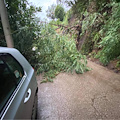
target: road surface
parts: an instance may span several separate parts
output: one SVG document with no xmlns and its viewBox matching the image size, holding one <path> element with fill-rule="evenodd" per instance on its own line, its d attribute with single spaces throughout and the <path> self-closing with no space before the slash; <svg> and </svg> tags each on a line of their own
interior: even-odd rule
<svg viewBox="0 0 120 120">
<path fill-rule="evenodd" d="M 44 83 L 40 84 L 40 76 L 37 76 L 39 90 L 38 91 L 38 119 L 43 120 L 76 120 L 89 119 L 96 120 L 101 119 L 99 120 L 116 119 L 120 119 L 120 75 L 116 74 L 104 67 L 90 61 L 88 61 L 88 66 L 92 68 L 92 70 L 87 72 L 83 74 L 76 74 L 60 73 L 60 74 L 56 76 L 53 83 Z"/>
</svg>

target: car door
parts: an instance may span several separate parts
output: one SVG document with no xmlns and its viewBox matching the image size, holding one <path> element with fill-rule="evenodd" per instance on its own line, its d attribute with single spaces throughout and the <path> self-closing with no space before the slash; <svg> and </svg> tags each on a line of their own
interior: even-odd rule
<svg viewBox="0 0 120 120">
<path fill-rule="evenodd" d="M 12 56 L 9 54 L 4 53 L 0 54 L 0 118 L 3 119 L 29 119 L 31 118 L 33 102 L 34 97 L 32 97 L 32 90 L 30 86 L 30 80 L 28 80 L 27 75 L 23 68 L 17 60 Z"/>
</svg>

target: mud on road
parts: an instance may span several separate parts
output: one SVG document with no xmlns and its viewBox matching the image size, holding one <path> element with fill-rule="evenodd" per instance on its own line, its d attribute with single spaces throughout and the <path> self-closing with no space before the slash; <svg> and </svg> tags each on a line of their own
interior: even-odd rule
<svg viewBox="0 0 120 120">
<path fill-rule="evenodd" d="M 44 83 L 40 84 L 41 78 L 40 80 L 40 76 L 37 76 L 39 90 L 38 91 L 38 119 L 43 120 L 73 120 L 90 119 L 94 120 L 99 119 L 120 119 L 120 75 L 117 74 L 105 68 L 104 67 L 90 61 L 88 61 L 88 66 L 92 68 L 92 70 L 83 74 L 76 74 L 60 73 L 60 74 L 56 76 L 53 83 Z"/>
</svg>

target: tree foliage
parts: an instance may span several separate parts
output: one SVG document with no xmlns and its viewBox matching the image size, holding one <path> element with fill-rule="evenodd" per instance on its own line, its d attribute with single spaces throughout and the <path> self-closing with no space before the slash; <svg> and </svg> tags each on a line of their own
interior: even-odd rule
<svg viewBox="0 0 120 120">
<path fill-rule="evenodd" d="M 56 5 L 52 4 L 53 5 L 49 6 L 47 12 L 46 10 L 47 14 L 47 17 L 53 19 L 54 21 L 55 17 L 55 11 Z"/>
<path fill-rule="evenodd" d="M 77 17 L 80 17 L 86 10 L 89 4 L 89 0 L 82 0 L 84 1 L 80 0 L 69 0 L 71 1 L 67 0 L 66 1 L 66 3 L 70 6 L 72 7 L 73 14 L 77 15 Z"/>
<path fill-rule="evenodd" d="M 76 47 L 75 42 L 71 36 L 67 35 L 61 35 L 56 33 L 55 29 L 53 29 L 51 22 L 48 24 L 43 23 L 39 24 L 39 20 L 35 17 L 35 13 L 39 11 L 41 11 L 41 9 L 29 4 L 27 0 L 23 0 L 19 1 L 20 0 L 15 0 L 9 1 L 9 0 L 6 2 L 6 6 L 8 10 L 9 19 L 11 28 L 12 30 L 12 34 L 16 48 L 20 50 L 25 57 L 31 62 L 31 64 L 35 66 L 35 68 L 38 68 L 37 72 L 40 73 L 44 72 L 46 81 L 53 81 L 50 79 L 54 77 L 61 71 L 74 71 L 77 73 L 83 73 L 88 70 L 86 57 L 77 51 Z M 55 10 L 55 16 L 59 19 L 56 21 L 58 24 L 62 22 L 65 14 L 64 9 L 62 6 L 58 5 Z M 0 25 L 0 38 L 2 38 L 3 33 L 2 28 Z M 6 45 L 5 44 L 1 42 L 2 46 Z"/>
<path fill-rule="evenodd" d="M 81 25 L 80 34 L 79 33 L 80 37 L 78 38 L 82 38 L 86 33 L 86 30 L 88 34 L 82 47 L 82 48 L 81 52 L 84 54 L 88 54 L 94 50 L 99 51 L 96 57 L 99 58 L 102 63 L 106 65 L 112 60 L 120 56 L 120 49 L 119 51 L 120 43 L 120 37 L 119 33 L 120 29 L 120 15 L 119 17 L 120 9 L 120 4 L 119 0 L 99 0 L 101 1 L 93 0 L 87 0 L 83 1 L 77 0 L 73 0 L 75 1 L 68 1 L 68 4 L 72 6 L 73 15 L 74 14 L 76 14 L 78 19 L 79 20 Z"/>
<path fill-rule="evenodd" d="M 87 66 L 86 68 L 87 61 L 85 56 L 80 54 L 77 50 L 75 45 L 75 41 L 68 36 L 66 35 L 64 36 L 63 34 L 62 36 L 57 34 L 56 33 L 52 28 L 51 25 L 46 25 L 42 28 L 41 32 L 41 36 L 38 40 L 34 46 L 35 46 L 36 50 L 35 49 L 36 54 L 36 58 L 39 58 L 39 64 L 38 68 L 39 68 L 37 72 L 40 73 L 44 72 L 45 74 L 45 81 L 51 81 L 51 79 L 55 77 L 60 71 L 71 71 L 75 70 L 77 74 L 78 73 L 83 73 L 88 70 L 89 70 Z"/>
<path fill-rule="evenodd" d="M 100 51 L 99 55 L 101 62 L 105 64 L 105 65 L 109 63 L 111 59 L 112 61 L 113 59 L 118 57 L 119 55 L 120 57 L 120 49 L 119 51 L 120 45 L 120 33 L 119 35 L 120 29 L 120 13 L 119 15 L 120 11 L 120 3 L 116 3 L 114 2 L 110 5 L 112 5 L 112 16 L 107 20 L 103 30 L 101 30 L 102 37 L 102 41 L 98 44 L 100 44 L 99 48 L 100 46 L 102 49 L 102 51 Z"/>
<path fill-rule="evenodd" d="M 20 0 L 22 1 L 16 0 L 6 0 L 6 6 L 8 14 L 10 24 L 13 38 L 15 46 L 15 48 L 16 48 L 21 51 L 24 56 L 31 62 L 34 61 L 32 55 L 33 57 L 33 53 L 34 54 L 32 50 L 33 44 L 35 40 L 35 38 L 36 40 L 38 35 L 39 37 L 40 30 L 40 26 L 37 21 L 37 18 L 35 17 L 35 13 L 41 11 L 41 8 L 36 7 L 30 4 L 29 4 L 27 0 Z M 4 35 L 2 28 L 2 25 L 0 25 L 1 31 L 0 30 L 1 42 L 1 46 L 6 46 Z"/>
<path fill-rule="evenodd" d="M 63 21 L 65 14 L 64 8 L 60 5 L 57 5 L 56 9 L 55 10 L 55 17 L 59 19 L 61 20 L 59 21 Z"/>
</svg>

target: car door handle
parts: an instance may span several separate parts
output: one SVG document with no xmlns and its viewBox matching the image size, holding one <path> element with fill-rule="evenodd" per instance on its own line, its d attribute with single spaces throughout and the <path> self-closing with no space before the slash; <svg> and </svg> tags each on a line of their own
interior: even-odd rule
<svg viewBox="0 0 120 120">
<path fill-rule="evenodd" d="M 30 99 L 31 93 L 31 89 L 29 88 L 25 97 L 24 102 L 25 103 Z"/>
</svg>

